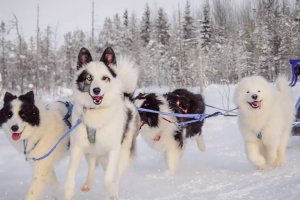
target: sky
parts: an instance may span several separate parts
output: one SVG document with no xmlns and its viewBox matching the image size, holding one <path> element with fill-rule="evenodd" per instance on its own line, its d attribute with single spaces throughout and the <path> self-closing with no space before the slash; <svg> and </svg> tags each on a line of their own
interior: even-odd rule
<svg viewBox="0 0 300 200">
<path fill-rule="evenodd" d="M 0 21 L 7 23 L 13 18 L 13 13 L 17 16 L 23 36 L 27 38 L 35 34 L 36 30 L 37 12 L 37 4 L 39 4 L 40 10 L 40 24 L 41 30 L 44 30 L 47 25 L 49 25 L 54 28 L 59 36 L 61 36 L 68 31 L 71 31 L 77 29 L 81 29 L 89 33 L 91 29 L 91 20 L 92 0 L 0 0 Z M 139 19 L 145 8 L 147 2 L 151 10 L 156 10 L 161 7 L 165 9 L 165 10 L 170 16 L 177 10 L 178 6 L 184 7 L 186 3 L 186 0 L 94 0 L 95 4 L 95 23 L 96 31 L 102 27 L 103 22 L 106 17 L 113 17 L 117 12 L 121 16 L 126 8 L 130 13 L 135 12 L 135 13 Z M 191 4 L 194 8 L 198 8 L 202 0 L 189 0 Z"/>
</svg>

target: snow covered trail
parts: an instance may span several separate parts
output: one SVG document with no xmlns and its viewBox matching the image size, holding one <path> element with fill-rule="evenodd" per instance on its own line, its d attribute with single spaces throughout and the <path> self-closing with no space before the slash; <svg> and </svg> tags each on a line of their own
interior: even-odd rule
<svg viewBox="0 0 300 200">
<path fill-rule="evenodd" d="M 228 200 L 248 199 L 263 200 L 280 200 L 284 199 L 295 200 L 300 200 L 300 137 L 292 136 L 287 151 L 287 163 L 283 166 L 274 170 L 264 171 L 257 171 L 247 159 L 244 149 L 244 143 L 238 130 L 236 117 L 225 117 L 219 116 L 213 118 L 207 119 L 204 125 L 203 133 L 207 148 L 205 152 L 201 153 L 198 149 L 195 141 L 189 141 L 183 155 L 181 164 L 178 171 L 175 175 L 170 175 L 166 173 L 166 164 L 162 155 L 146 145 L 142 138 L 138 137 L 136 158 L 126 173 L 121 181 L 120 190 L 120 200 L 127 200 Z M 16 152 L 15 150 L 9 143 L 3 132 L 0 132 L 0 200 L 19 200 L 23 198 L 31 179 L 31 173 L 29 164 L 24 161 L 24 156 Z M 86 199 L 90 200 L 103 199 L 106 197 L 102 183 L 103 174 L 102 170 L 98 167 L 95 179 L 95 184 L 90 192 L 84 193 L 80 191 L 81 184 L 84 182 L 87 171 L 85 162 L 82 162 L 77 178 L 75 200 L 82 200 Z M 57 166 L 58 173 L 58 177 L 63 186 L 68 164 L 68 158 L 66 158 Z M 210 88 L 204 92 L 207 102 L 208 100 L 214 105 L 221 105 L 217 97 L 219 95 L 214 89 Z M 44 199 L 51 199 L 48 192 Z M 208 114 L 213 110 L 207 110 Z"/>
</svg>

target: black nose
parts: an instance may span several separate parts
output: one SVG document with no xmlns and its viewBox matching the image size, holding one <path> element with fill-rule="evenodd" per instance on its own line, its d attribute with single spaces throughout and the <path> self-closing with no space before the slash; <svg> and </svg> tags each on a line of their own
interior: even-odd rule
<svg viewBox="0 0 300 200">
<path fill-rule="evenodd" d="M 19 128 L 18 125 L 13 125 L 11 128 L 12 131 L 14 132 L 18 131 Z"/>
<path fill-rule="evenodd" d="M 93 91 L 94 94 L 97 95 L 100 93 L 101 89 L 98 87 L 96 88 L 94 88 Z"/>
<path fill-rule="evenodd" d="M 258 96 L 255 94 L 253 94 L 252 97 L 252 99 L 256 100 Z"/>
</svg>

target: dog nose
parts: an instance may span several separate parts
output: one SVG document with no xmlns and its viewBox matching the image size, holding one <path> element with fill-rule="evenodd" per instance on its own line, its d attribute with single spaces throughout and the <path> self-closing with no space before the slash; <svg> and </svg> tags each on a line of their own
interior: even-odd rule
<svg viewBox="0 0 300 200">
<path fill-rule="evenodd" d="M 11 128 L 12 131 L 14 132 L 18 131 L 19 128 L 18 125 L 13 125 Z"/>
<path fill-rule="evenodd" d="M 98 87 L 96 88 L 94 88 L 93 91 L 94 94 L 97 95 L 100 93 L 101 89 Z"/>
<path fill-rule="evenodd" d="M 252 99 L 256 100 L 258 96 L 255 94 L 253 94 L 252 97 Z"/>
</svg>

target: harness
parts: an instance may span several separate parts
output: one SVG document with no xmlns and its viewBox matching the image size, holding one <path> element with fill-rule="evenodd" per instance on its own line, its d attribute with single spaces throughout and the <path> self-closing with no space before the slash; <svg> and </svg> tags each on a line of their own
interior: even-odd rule
<svg viewBox="0 0 300 200">
<path fill-rule="evenodd" d="M 67 110 L 67 112 L 63 118 L 64 121 L 69 128 L 69 129 L 71 128 L 71 124 L 70 120 L 69 120 L 72 114 L 73 106 L 74 105 L 70 102 L 66 101 L 67 102 L 59 101 L 58 102 L 62 103 L 66 106 Z"/>
<path fill-rule="evenodd" d="M 23 151 L 25 158 L 26 161 L 30 160 L 30 159 L 27 155 L 31 153 L 36 147 L 39 143 L 40 141 L 40 139 L 32 146 L 30 150 L 27 151 L 28 142 L 27 138 L 26 140 L 23 140 L 23 146 L 24 150 Z"/>
</svg>

